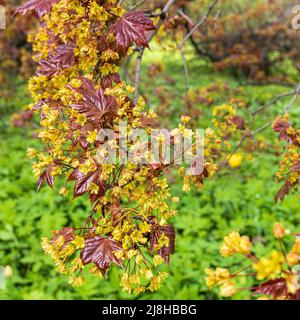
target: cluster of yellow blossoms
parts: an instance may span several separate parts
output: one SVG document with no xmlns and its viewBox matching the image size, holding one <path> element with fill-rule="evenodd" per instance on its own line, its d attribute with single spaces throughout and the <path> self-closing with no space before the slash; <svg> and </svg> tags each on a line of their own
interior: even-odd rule
<svg viewBox="0 0 300 320">
<path fill-rule="evenodd" d="M 248 255 L 246 254 L 250 254 L 251 248 L 251 243 L 249 237 L 245 236 L 241 236 L 238 232 L 234 231 L 227 235 L 224 239 L 224 241 L 220 249 L 220 252 L 222 256 L 227 257 L 238 253 Z"/>
<path fill-rule="evenodd" d="M 218 268 L 215 270 L 205 269 L 206 277 L 206 285 L 211 289 L 216 285 L 220 287 L 220 296 L 227 297 L 233 296 L 238 290 L 248 290 L 254 294 L 258 294 L 260 299 L 267 299 L 271 297 L 273 299 L 300 299 L 300 275 L 297 267 L 300 263 L 300 242 L 297 234 L 296 239 L 290 251 L 286 254 L 283 239 L 287 234 L 281 223 L 275 223 L 273 230 L 274 237 L 279 241 L 280 251 L 273 250 L 266 256 L 258 257 L 250 251 L 252 246 L 250 240 L 247 236 L 242 236 L 235 231 L 226 236 L 220 250 L 221 255 L 225 257 L 237 254 L 241 254 L 249 260 L 251 264 L 247 264 L 244 268 L 233 273 L 224 268 Z M 238 288 L 234 280 L 239 277 L 250 277 L 255 278 L 254 282 L 259 282 L 255 286 L 247 288 Z M 252 267 L 253 272 L 244 273 Z"/>
<path fill-rule="evenodd" d="M 283 153 L 278 172 L 276 173 L 276 177 L 279 182 L 284 181 L 284 183 L 278 192 L 275 197 L 275 201 L 279 200 L 283 201 L 286 195 L 289 194 L 292 189 L 297 189 L 300 179 L 300 154 L 299 150 L 300 144 L 300 130 L 293 127 L 289 119 L 289 115 L 285 114 L 284 116 L 280 116 L 275 119 L 273 123 L 273 130 L 279 134 L 279 139 L 286 141 L 287 144 Z"/>
</svg>

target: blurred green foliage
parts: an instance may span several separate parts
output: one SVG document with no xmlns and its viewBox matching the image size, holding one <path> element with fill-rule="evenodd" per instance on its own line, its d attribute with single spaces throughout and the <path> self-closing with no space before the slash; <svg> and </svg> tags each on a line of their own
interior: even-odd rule
<svg viewBox="0 0 300 320">
<path fill-rule="evenodd" d="M 275 221 L 282 221 L 292 232 L 297 230 L 300 218 L 299 201 L 295 195 L 288 196 L 284 203 L 275 205 L 273 199 L 275 193 L 279 187 L 273 180 L 278 161 L 277 157 L 268 149 L 259 153 L 254 153 L 251 161 L 244 160 L 240 169 L 235 170 L 225 169 L 207 183 L 201 192 L 195 190 L 188 194 L 182 193 L 180 184 L 172 182 L 173 194 L 182 198 L 178 206 L 178 214 L 173 220 L 177 232 L 176 249 L 169 268 L 170 276 L 162 288 L 156 293 L 139 296 L 129 296 L 121 291 L 119 284 L 119 270 L 113 267 L 106 279 L 86 278 L 86 285 L 80 289 L 69 286 L 67 277 L 57 273 L 52 262 L 41 250 L 40 240 L 41 236 L 49 236 L 52 230 L 81 223 L 89 207 L 88 199 L 78 199 L 64 198 L 58 195 L 58 182 L 54 191 L 45 186 L 38 194 L 36 190 L 36 184 L 31 168 L 31 161 L 25 157 L 27 147 L 41 147 L 39 141 L 32 138 L 32 128 L 11 128 L 8 124 L 9 118 L 6 116 L 1 118 L 0 147 L 0 265 L 12 267 L 12 277 L 7 278 L 7 290 L 0 290 L 0 299 L 171 299 L 219 299 L 217 291 L 209 291 L 204 284 L 204 268 L 211 266 L 229 266 L 240 267 L 239 258 L 223 259 L 218 255 L 218 249 L 224 235 L 233 230 L 237 230 L 252 237 L 257 244 L 258 253 L 266 252 L 276 245 L 272 235 L 272 226 Z M 164 61 L 165 69 L 161 75 L 147 84 L 145 74 L 143 78 L 143 84 L 150 92 L 150 104 L 156 106 L 159 102 L 150 91 L 162 86 L 172 94 L 173 99 L 165 106 L 172 108 L 172 118 L 174 122 L 179 121 L 175 118 L 182 113 L 182 95 L 184 84 L 181 62 L 174 56 L 172 61 L 164 60 L 163 55 L 157 55 L 152 52 L 157 60 Z M 238 83 L 227 75 L 208 72 L 202 61 L 191 60 L 191 70 L 190 79 L 193 89 L 218 81 L 237 87 Z M 275 95 L 288 89 L 272 86 L 257 87 L 247 86 L 244 91 L 250 102 L 251 107 L 255 108 L 270 100 Z M 208 126 L 211 110 L 207 110 L 200 119 L 199 127 Z M 266 144 L 275 144 L 275 136 L 269 128 L 265 133 Z M 269 117 L 283 108 L 284 100 L 264 117 Z M 18 104 L 25 93 L 21 90 L 15 97 Z M 245 293 L 238 293 L 234 299 L 250 298 Z M 163 80 L 163 74 L 172 78 L 172 83 Z M 146 57 L 145 72 L 151 61 Z"/>
</svg>

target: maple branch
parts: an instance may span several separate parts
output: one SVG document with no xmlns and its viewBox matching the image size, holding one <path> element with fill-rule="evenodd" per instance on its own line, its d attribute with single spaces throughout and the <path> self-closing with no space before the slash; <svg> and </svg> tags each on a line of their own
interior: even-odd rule
<svg viewBox="0 0 300 320">
<path fill-rule="evenodd" d="M 189 73 L 188 68 L 187 61 L 183 48 L 179 48 L 181 55 L 184 67 L 185 82 L 185 86 L 186 96 L 188 99 L 189 87 Z"/>
<path fill-rule="evenodd" d="M 139 86 L 141 70 L 141 64 L 144 51 L 144 48 L 139 48 L 139 50 L 136 62 L 135 73 L 135 81 L 134 85 L 135 89 L 134 98 L 134 104 L 135 102 L 136 104 L 139 93 Z"/>
<path fill-rule="evenodd" d="M 184 13 L 182 9 L 178 9 L 177 11 L 188 23 L 190 25 L 193 27 L 194 26 L 194 22 L 192 21 L 190 17 L 189 17 Z"/>
<path fill-rule="evenodd" d="M 284 110 L 283 114 L 287 114 L 291 109 L 300 93 L 300 83 L 299 83 L 294 91 L 288 93 L 284 93 L 279 95 L 276 97 L 269 103 L 252 114 L 253 116 L 253 121 L 255 117 L 259 110 L 259 113 L 266 109 L 268 107 L 277 102 L 281 98 L 293 95 L 292 99 L 290 101 L 284 109 Z M 241 148 L 243 144 L 248 138 L 252 138 L 257 134 L 272 125 L 273 121 L 270 121 L 265 124 L 256 129 L 256 130 L 248 132 L 243 136 L 237 145 L 228 157 L 228 160 Z M 222 162 L 220 166 L 221 166 L 225 165 L 227 161 L 225 161 L 223 162 Z M 252 129 L 254 125 L 254 121 L 252 124 Z"/>
<path fill-rule="evenodd" d="M 214 0 L 210 5 L 206 13 L 201 19 L 190 31 L 184 38 L 180 44 L 179 44 L 178 48 L 181 49 L 184 45 L 186 42 L 200 26 L 205 22 L 216 5 L 218 1 L 219 0 Z"/>
<path fill-rule="evenodd" d="M 143 55 L 145 48 L 143 47 L 139 47 L 141 48 L 137 48 L 138 54 L 136 62 L 135 71 L 135 81 L 134 85 L 135 89 L 134 98 L 134 104 L 135 102 L 136 104 L 139 93 L 139 87 L 141 72 L 141 64 Z M 150 42 L 157 33 L 162 25 L 166 17 L 169 10 L 173 4 L 174 4 L 175 0 L 169 0 L 165 6 L 159 14 L 160 18 L 153 31 L 148 34 L 147 39 L 148 43 Z"/>
<path fill-rule="evenodd" d="M 146 1 L 144 0 L 139 1 L 138 3 L 131 7 L 130 8 L 129 10 L 132 11 L 139 7 L 141 5 Z"/>
<path fill-rule="evenodd" d="M 288 92 L 287 92 L 280 94 L 274 98 L 264 106 L 258 109 L 251 114 L 254 116 L 264 111 L 273 105 L 278 101 L 283 98 L 286 97 L 293 95 L 299 94 L 300 92 L 300 83 L 299 85 L 295 90 Z"/>
<path fill-rule="evenodd" d="M 300 93 L 300 83 L 299 83 L 290 102 L 289 103 L 286 107 L 285 110 L 285 114 L 287 114 L 291 109 L 298 96 Z"/>
<path fill-rule="evenodd" d="M 188 69 L 187 60 L 183 49 L 184 45 L 188 39 L 192 36 L 196 29 L 197 29 L 205 22 L 218 1 L 219 0 L 214 0 L 210 5 L 206 13 L 197 24 L 192 27 L 192 28 L 187 34 L 178 46 L 182 59 L 184 67 L 185 85 L 186 97 L 188 100 L 189 86 L 189 73 Z M 188 24 L 193 25 L 193 23 L 191 19 L 181 10 L 177 10 L 180 15 L 186 20 Z"/>
</svg>

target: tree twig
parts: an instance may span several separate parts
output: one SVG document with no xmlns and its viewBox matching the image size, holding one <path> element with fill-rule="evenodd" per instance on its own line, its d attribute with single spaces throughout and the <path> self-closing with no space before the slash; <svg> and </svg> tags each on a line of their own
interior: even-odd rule
<svg viewBox="0 0 300 320">
<path fill-rule="evenodd" d="M 188 68 L 187 61 L 183 48 L 179 48 L 183 63 L 184 67 L 185 82 L 185 86 L 186 98 L 188 98 L 189 90 L 189 73 Z"/>
<path fill-rule="evenodd" d="M 178 48 L 181 49 L 187 41 L 200 26 L 205 22 L 216 5 L 218 1 L 219 0 L 214 0 L 210 5 L 206 13 L 201 19 L 190 31 L 184 38 L 179 45 Z"/>
<path fill-rule="evenodd" d="M 139 47 L 141 48 L 137 48 L 138 54 L 136 62 L 135 71 L 135 85 L 134 83 L 135 90 L 134 97 L 134 101 L 136 104 L 139 93 L 139 87 L 141 71 L 141 63 L 143 55 L 145 48 L 143 47 Z M 147 39 L 148 43 L 150 42 L 157 33 L 162 25 L 166 17 L 169 10 L 173 4 L 174 4 L 175 0 L 169 0 L 165 6 L 162 10 L 160 14 L 160 18 L 158 22 L 155 27 L 157 28 L 148 34 Z"/>
<path fill-rule="evenodd" d="M 133 6 L 129 9 L 131 11 L 135 10 L 137 8 L 145 2 L 145 0 L 142 0 L 140 1 Z"/>
<path fill-rule="evenodd" d="M 219 166 L 221 166 L 225 165 L 228 160 L 239 150 L 247 139 L 252 138 L 257 134 L 262 131 L 271 126 L 273 122 L 274 121 L 270 121 L 265 124 L 254 130 L 246 132 L 237 145 L 228 157 L 227 161 L 225 161 Z M 283 97 L 294 95 L 286 107 L 284 108 L 283 113 L 286 114 L 290 111 L 300 93 L 300 83 L 299 83 L 294 91 L 289 93 L 285 93 L 278 96 L 273 99 L 272 101 L 262 108 L 258 109 L 259 110 L 265 110 L 267 105 L 267 107 L 268 107 L 275 103 L 280 99 Z M 253 115 L 254 118 L 257 113 L 257 112 Z M 253 122 L 252 127 L 255 126 Z"/>
</svg>

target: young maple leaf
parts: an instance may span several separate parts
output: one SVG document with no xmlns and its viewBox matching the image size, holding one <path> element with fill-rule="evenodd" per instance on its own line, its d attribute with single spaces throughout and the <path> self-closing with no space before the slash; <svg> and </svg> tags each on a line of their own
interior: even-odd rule
<svg viewBox="0 0 300 320">
<path fill-rule="evenodd" d="M 116 43 L 117 47 L 125 51 L 129 48 L 132 43 L 135 42 L 137 46 L 141 46 L 148 47 L 148 42 L 145 33 L 146 31 L 150 31 L 156 29 L 151 19 L 145 17 L 144 13 L 141 11 L 134 11 L 125 14 L 113 25 L 111 31 L 115 35 Z"/>
<path fill-rule="evenodd" d="M 70 227 L 63 227 L 62 229 L 58 231 L 54 231 L 55 236 L 52 239 L 51 243 L 53 244 L 57 240 L 59 236 L 63 236 L 64 240 L 64 243 L 62 247 L 63 248 L 70 242 L 75 238 L 74 228 Z"/>
<path fill-rule="evenodd" d="M 232 123 L 234 123 L 236 125 L 237 129 L 239 129 L 240 130 L 245 128 L 245 122 L 243 118 L 239 116 L 235 115 L 237 116 L 233 116 L 231 119 Z"/>
<path fill-rule="evenodd" d="M 96 89 L 92 81 L 87 78 L 81 77 L 80 79 L 82 83 L 80 88 L 72 88 L 75 92 L 79 93 L 83 96 L 82 100 L 72 106 L 80 113 L 83 113 L 89 122 L 93 124 L 97 128 L 104 120 L 104 118 L 112 118 L 116 113 L 118 104 L 114 98 L 105 94 L 100 85 L 98 89 Z"/>
<path fill-rule="evenodd" d="M 285 297 L 288 295 L 288 291 L 286 281 L 286 279 L 282 278 L 277 278 L 279 279 L 269 280 L 261 284 L 255 291 L 256 294 L 260 294 L 271 295 L 275 299 L 282 296 Z"/>
<path fill-rule="evenodd" d="M 78 168 L 75 169 L 70 176 L 69 175 L 68 181 L 75 181 L 74 192 L 74 198 L 75 198 L 82 195 L 87 192 L 91 183 L 96 183 L 101 173 L 101 167 L 98 167 L 96 171 L 94 172 L 90 172 L 85 175 L 84 173 L 80 172 Z"/>
<path fill-rule="evenodd" d="M 276 120 L 273 125 L 273 130 L 278 133 L 279 133 L 279 139 L 281 140 L 285 140 L 290 141 L 290 138 L 288 134 L 287 135 L 287 130 L 290 126 L 290 122 L 285 119 L 280 118 Z"/>
<path fill-rule="evenodd" d="M 43 75 L 49 78 L 56 74 L 57 70 L 57 65 L 54 63 L 46 59 L 42 59 L 44 60 L 39 61 L 39 65 L 36 73 L 38 76 Z"/>
<path fill-rule="evenodd" d="M 170 260 L 170 256 L 173 252 L 174 254 L 175 246 L 175 231 L 173 226 L 169 224 L 165 226 L 161 226 L 157 224 L 155 224 L 152 229 L 150 240 L 150 249 L 152 254 L 154 253 L 155 247 L 158 243 L 161 236 L 163 234 L 169 238 L 169 246 L 164 246 L 158 250 L 158 254 L 164 259 L 167 264 L 169 264 Z"/>
<path fill-rule="evenodd" d="M 54 179 L 52 175 L 51 174 L 53 168 L 55 164 L 53 162 L 48 168 L 44 170 L 42 174 L 38 177 L 38 181 L 37 182 L 38 186 L 37 191 L 39 191 L 42 186 L 44 182 L 45 181 L 52 189 L 54 184 Z"/>
<path fill-rule="evenodd" d="M 103 237 L 99 235 L 85 240 L 85 245 L 81 253 L 81 258 L 84 265 L 92 263 L 96 264 L 104 276 L 106 271 L 112 262 L 122 267 L 122 261 L 115 256 L 114 251 L 122 251 L 122 245 L 114 240 Z"/>
<path fill-rule="evenodd" d="M 275 196 L 274 200 L 276 204 L 280 199 L 281 201 L 282 203 L 286 195 L 288 195 L 290 193 L 292 186 L 290 182 L 288 181 L 283 184 L 283 185 L 280 189 Z"/>
<path fill-rule="evenodd" d="M 39 66 L 37 71 L 37 75 L 44 75 L 48 77 L 51 77 L 63 69 L 72 67 L 75 63 L 75 59 L 74 52 L 75 44 L 71 42 L 70 43 L 57 46 L 53 53 L 49 54 L 50 55 L 46 58 L 48 59 L 44 59 L 39 62 Z"/>
<path fill-rule="evenodd" d="M 19 7 L 17 9 L 15 13 L 28 14 L 26 13 L 33 10 L 39 15 L 37 16 L 41 17 L 49 12 L 50 12 L 51 8 L 52 8 L 53 4 L 57 3 L 61 0 L 29 0 Z"/>
<path fill-rule="evenodd" d="M 52 60 L 56 63 L 57 63 L 61 70 L 62 69 L 69 68 L 73 66 L 74 65 L 76 61 L 75 62 L 74 50 L 76 46 L 74 42 L 68 42 L 70 43 L 60 45 L 56 47 L 53 55 Z"/>
</svg>

